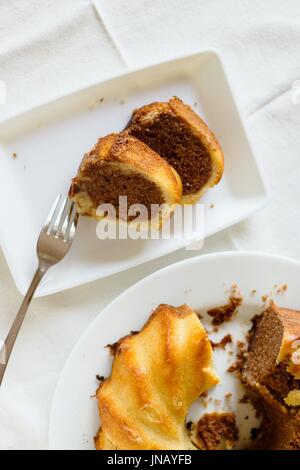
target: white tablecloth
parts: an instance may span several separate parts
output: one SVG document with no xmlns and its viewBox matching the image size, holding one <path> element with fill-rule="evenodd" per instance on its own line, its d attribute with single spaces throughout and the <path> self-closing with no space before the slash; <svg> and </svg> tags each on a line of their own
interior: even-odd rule
<svg viewBox="0 0 300 470">
<path fill-rule="evenodd" d="M 0 0 L 0 80 L 7 82 L 7 105 L 0 105 L 0 121 L 47 100 L 132 67 L 141 66 L 195 52 L 207 47 L 215 47 L 222 53 L 241 110 L 246 120 L 251 139 L 267 179 L 272 197 L 267 207 L 244 222 L 207 240 L 203 252 L 230 249 L 253 249 L 300 257 L 298 234 L 300 227 L 300 128 L 299 124 L 300 112 L 300 15 L 300 2 L 296 0 L 240 0 L 94 0 Z M 6 377 L 0 392 L 0 449 L 47 448 L 49 414 L 53 393 L 59 374 L 70 351 L 82 332 L 107 303 L 133 283 L 163 266 L 196 254 L 182 250 L 176 253 L 104 280 L 45 298 L 34 300 L 14 351 Z M 0 252 L 0 336 L 4 339 L 21 300 L 8 271 L 3 255 Z"/>
</svg>

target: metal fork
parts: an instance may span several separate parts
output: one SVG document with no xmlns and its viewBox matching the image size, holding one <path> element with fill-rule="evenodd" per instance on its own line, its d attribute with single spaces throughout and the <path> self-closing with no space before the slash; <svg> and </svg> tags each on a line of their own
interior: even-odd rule
<svg viewBox="0 0 300 470">
<path fill-rule="evenodd" d="M 78 216 L 75 203 L 68 198 L 63 199 L 60 194 L 56 200 L 38 238 L 37 247 L 37 254 L 39 262 L 37 270 L 30 285 L 11 328 L 3 345 L 0 350 L 0 385 L 1 385 L 10 356 L 27 311 L 34 294 L 41 280 L 49 268 L 61 261 L 70 249 L 75 236 L 78 220 Z"/>
</svg>

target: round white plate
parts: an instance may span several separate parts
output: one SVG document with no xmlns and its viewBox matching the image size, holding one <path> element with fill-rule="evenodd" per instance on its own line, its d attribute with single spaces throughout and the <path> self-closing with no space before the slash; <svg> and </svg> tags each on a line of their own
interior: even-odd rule
<svg viewBox="0 0 300 470">
<path fill-rule="evenodd" d="M 148 318 L 152 310 L 160 303 L 166 303 L 176 306 L 186 303 L 199 312 L 204 312 L 209 308 L 224 304 L 228 299 L 230 287 L 237 282 L 244 299 L 243 304 L 234 320 L 222 326 L 219 331 L 212 336 L 213 340 L 218 340 L 230 332 L 234 338 L 234 345 L 227 345 L 225 352 L 219 349 L 215 350 L 216 369 L 222 380 L 222 384 L 217 386 L 209 395 L 210 399 L 208 408 L 204 407 L 201 400 L 192 406 L 191 415 L 194 419 L 209 410 L 226 411 L 232 409 L 236 414 L 240 432 L 240 446 L 244 446 L 248 438 L 251 427 L 255 425 L 255 417 L 250 405 L 238 402 L 243 395 L 243 390 L 234 375 L 227 372 L 229 365 L 234 362 L 234 356 L 229 356 L 229 351 L 234 348 L 237 340 L 243 340 L 250 325 L 250 319 L 263 308 L 262 296 L 271 293 L 272 298 L 280 305 L 300 310 L 299 282 L 300 276 L 300 263 L 284 258 L 255 253 L 228 252 L 201 256 L 172 265 L 159 271 L 144 279 L 126 291 L 105 308 L 83 335 L 70 356 L 62 373 L 55 393 L 50 422 L 50 440 L 49 445 L 51 449 L 93 449 L 93 438 L 100 426 L 96 401 L 93 397 L 98 385 L 96 374 L 109 376 L 112 359 L 106 345 L 114 342 L 131 331 L 140 329 Z M 205 314 L 203 322 L 211 332 L 211 323 Z M 285 284 L 289 287 L 286 291 L 277 287 Z M 233 395 L 229 398 L 223 398 L 228 393 Z"/>
</svg>

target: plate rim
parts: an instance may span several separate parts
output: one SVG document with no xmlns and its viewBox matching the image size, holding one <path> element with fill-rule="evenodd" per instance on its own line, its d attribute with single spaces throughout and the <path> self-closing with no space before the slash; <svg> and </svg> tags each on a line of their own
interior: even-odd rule
<svg viewBox="0 0 300 470">
<path fill-rule="evenodd" d="M 166 64 L 190 58 L 192 59 L 207 53 L 214 55 L 219 59 L 223 68 L 225 67 L 219 50 L 213 47 L 209 47 L 198 50 L 198 52 L 190 54 L 184 54 L 172 57 L 169 59 L 151 63 L 142 67 L 125 67 L 124 72 L 119 72 L 108 76 L 102 80 L 97 80 L 81 87 L 78 87 L 71 91 L 66 93 L 58 93 L 51 98 L 41 102 L 40 104 L 29 107 L 12 116 L 0 121 L 1 126 L 13 124 L 13 121 L 23 118 L 27 115 L 38 110 L 42 110 L 42 108 L 53 104 L 65 98 L 69 98 L 73 95 L 81 93 L 91 88 L 119 78 Z M 229 82 L 227 73 L 224 73 L 228 82 Z M 0 143 L 1 145 L 1 138 Z"/>
<path fill-rule="evenodd" d="M 55 409 L 59 394 L 63 381 L 64 374 L 71 361 L 73 356 L 80 347 L 81 344 L 90 333 L 98 321 L 101 315 L 115 304 L 121 300 L 123 296 L 130 294 L 131 290 L 137 288 L 142 284 L 150 281 L 161 274 L 185 265 L 201 263 L 204 260 L 210 260 L 218 258 L 226 259 L 231 257 L 238 258 L 238 257 L 253 258 L 257 257 L 263 260 L 271 261 L 274 260 L 292 265 L 296 267 L 300 270 L 300 261 L 287 256 L 271 253 L 258 251 L 234 250 L 222 251 L 197 256 L 172 263 L 156 271 L 141 279 L 126 289 L 117 296 L 100 311 L 79 337 L 69 354 L 58 377 L 53 394 L 49 417 L 48 438 L 48 449 L 51 450 L 56 448 L 52 444 L 54 441 L 52 436 L 53 434 L 54 408 Z"/>
<path fill-rule="evenodd" d="M 175 248 L 173 247 L 169 249 L 163 250 L 158 256 L 152 257 L 144 257 L 142 261 L 138 262 L 139 263 L 134 262 L 125 267 L 111 273 L 107 275 L 101 276 L 97 275 L 97 276 L 86 277 L 86 279 L 83 283 L 82 281 L 74 282 L 69 287 L 48 289 L 45 291 L 42 290 L 37 292 L 36 298 L 40 298 L 55 294 L 61 292 L 97 281 L 97 280 L 106 279 L 110 277 L 142 265 L 149 262 L 154 261 L 167 255 L 183 249 L 187 246 L 184 241 Z M 215 230 L 208 231 L 205 235 L 204 240 L 209 237 L 226 230 L 249 217 L 254 213 L 263 208 L 266 204 L 268 200 L 268 196 L 264 193 L 259 199 L 256 205 L 255 205 L 241 215 L 237 217 L 223 225 L 219 228 Z M 198 255 L 201 256 L 206 256 L 204 255 Z"/>
</svg>

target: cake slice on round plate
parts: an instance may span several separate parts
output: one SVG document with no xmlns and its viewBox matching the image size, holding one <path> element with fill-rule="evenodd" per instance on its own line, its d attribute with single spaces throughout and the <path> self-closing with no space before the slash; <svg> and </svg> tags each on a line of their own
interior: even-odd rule
<svg viewBox="0 0 300 470">
<path fill-rule="evenodd" d="M 254 447 L 258 449 L 283 450 L 300 450 L 300 320 L 300 311 L 292 310 L 278 307 L 272 302 L 260 318 L 255 322 L 251 337 L 248 354 L 246 355 L 241 375 L 242 381 L 248 392 L 254 404 L 262 414 L 262 423 L 258 437 L 254 443 Z"/>
</svg>

